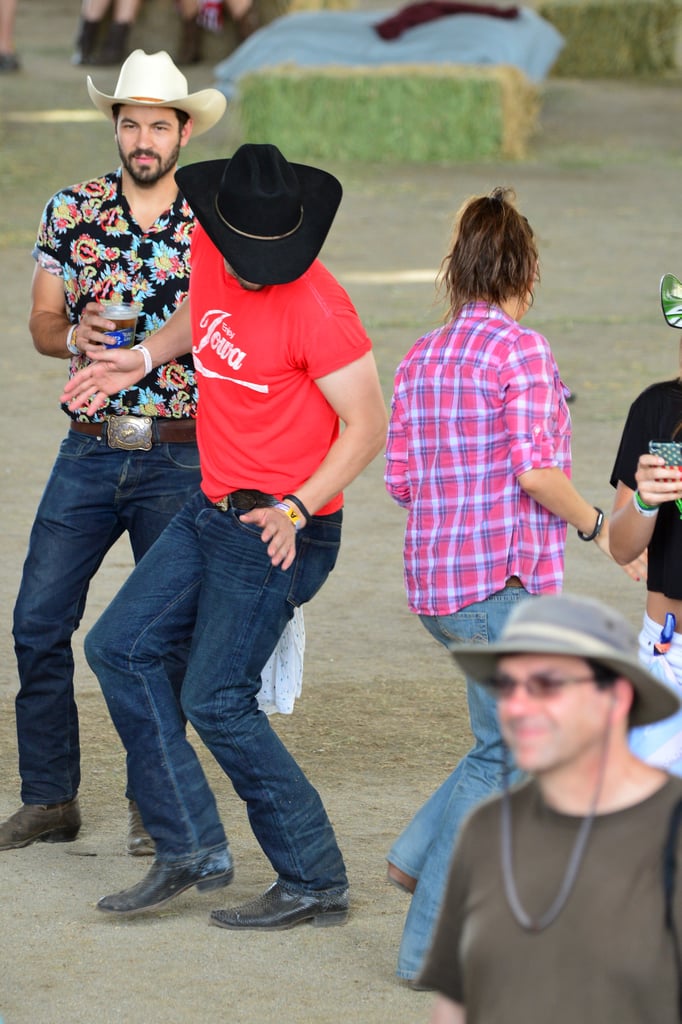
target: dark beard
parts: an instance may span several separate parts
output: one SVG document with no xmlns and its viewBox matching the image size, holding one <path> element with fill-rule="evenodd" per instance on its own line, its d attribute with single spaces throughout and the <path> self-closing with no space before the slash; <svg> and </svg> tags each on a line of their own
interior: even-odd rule
<svg viewBox="0 0 682 1024">
<path fill-rule="evenodd" d="M 127 156 L 122 151 L 120 144 L 118 146 L 119 155 L 123 166 L 132 179 L 137 185 L 150 186 L 154 184 L 174 170 L 179 158 L 180 146 L 179 142 L 171 154 L 164 163 L 159 159 L 157 154 L 151 150 L 135 150 Z M 152 156 L 157 163 L 138 171 L 133 164 L 133 159 L 139 155 Z"/>
</svg>

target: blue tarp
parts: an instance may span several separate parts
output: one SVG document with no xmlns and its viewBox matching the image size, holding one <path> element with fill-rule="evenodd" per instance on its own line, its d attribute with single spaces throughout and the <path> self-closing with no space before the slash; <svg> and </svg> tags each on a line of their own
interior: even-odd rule
<svg viewBox="0 0 682 1024">
<path fill-rule="evenodd" d="M 324 11 L 291 13 L 276 19 L 253 34 L 214 69 L 216 86 L 231 100 L 238 94 L 238 79 L 246 73 L 287 63 L 299 66 L 343 65 L 348 66 L 375 66 L 383 64 L 421 64 L 432 63 L 489 65 L 502 64 L 519 67 L 533 82 L 541 81 L 547 74 L 563 46 L 563 38 L 556 29 L 533 10 L 520 7 L 518 18 L 504 19 L 488 15 L 455 14 L 439 18 L 408 29 L 397 39 L 385 41 L 373 29 L 372 25 L 391 15 L 391 10 L 369 11 Z"/>
</svg>

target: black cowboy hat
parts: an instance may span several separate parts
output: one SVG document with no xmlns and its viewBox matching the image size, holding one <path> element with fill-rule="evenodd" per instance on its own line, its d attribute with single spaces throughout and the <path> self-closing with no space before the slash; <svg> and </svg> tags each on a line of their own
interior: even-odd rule
<svg viewBox="0 0 682 1024">
<path fill-rule="evenodd" d="M 238 148 L 232 158 L 199 162 L 177 170 L 174 178 L 202 227 L 238 276 L 247 282 L 264 285 L 288 283 L 300 277 L 312 264 L 323 245 L 341 200 L 342 190 L 340 182 L 328 172 L 306 165 L 288 162 L 276 146 L 269 144 L 245 144 Z"/>
</svg>

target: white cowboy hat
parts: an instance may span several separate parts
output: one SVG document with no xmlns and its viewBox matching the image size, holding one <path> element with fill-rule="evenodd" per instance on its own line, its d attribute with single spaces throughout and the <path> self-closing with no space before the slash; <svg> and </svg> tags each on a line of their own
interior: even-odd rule
<svg viewBox="0 0 682 1024">
<path fill-rule="evenodd" d="M 152 107 L 167 107 L 181 110 L 190 115 L 193 121 L 193 134 L 198 135 L 210 129 L 222 116 L 226 108 L 226 98 L 219 90 L 210 87 L 190 95 L 186 77 L 175 65 L 167 52 L 162 50 L 151 55 L 138 48 L 131 53 L 122 65 L 114 94 L 108 95 L 96 89 L 89 75 L 87 79 L 87 89 L 93 104 L 107 117 L 111 117 L 113 106 L 119 104 Z"/>
</svg>

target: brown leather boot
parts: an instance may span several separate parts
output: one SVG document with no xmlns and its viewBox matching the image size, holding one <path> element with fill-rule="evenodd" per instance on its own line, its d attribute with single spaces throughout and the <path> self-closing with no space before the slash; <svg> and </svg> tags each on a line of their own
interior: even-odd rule
<svg viewBox="0 0 682 1024">
<path fill-rule="evenodd" d="M 24 805 L 8 819 L 0 825 L 0 850 L 16 849 L 25 847 L 37 841 L 50 842 L 66 842 L 75 840 L 81 825 L 81 819 L 78 798 L 74 796 L 73 800 L 53 805 Z"/>
<path fill-rule="evenodd" d="M 261 27 L 261 21 L 260 16 L 253 2 L 248 10 L 239 18 L 234 20 L 234 24 L 239 42 L 243 42 L 252 34 Z"/>
<path fill-rule="evenodd" d="M 176 63 L 180 65 L 189 65 L 199 63 L 202 58 L 202 30 L 195 17 L 181 20 L 181 26 Z"/>
<path fill-rule="evenodd" d="M 92 63 L 101 21 L 89 21 L 85 19 L 81 19 L 75 44 L 76 49 L 71 59 L 71 63 L 75 65 L 88 65 Z"/>
<path fill-rule="evenodd" d="M 137 805 L 134 801 L 128 800 L 128 829 L 126 849 L 130 856 L 153 856 L 155 852 L 155 843 L 145 828 Z"/>
</svg>

